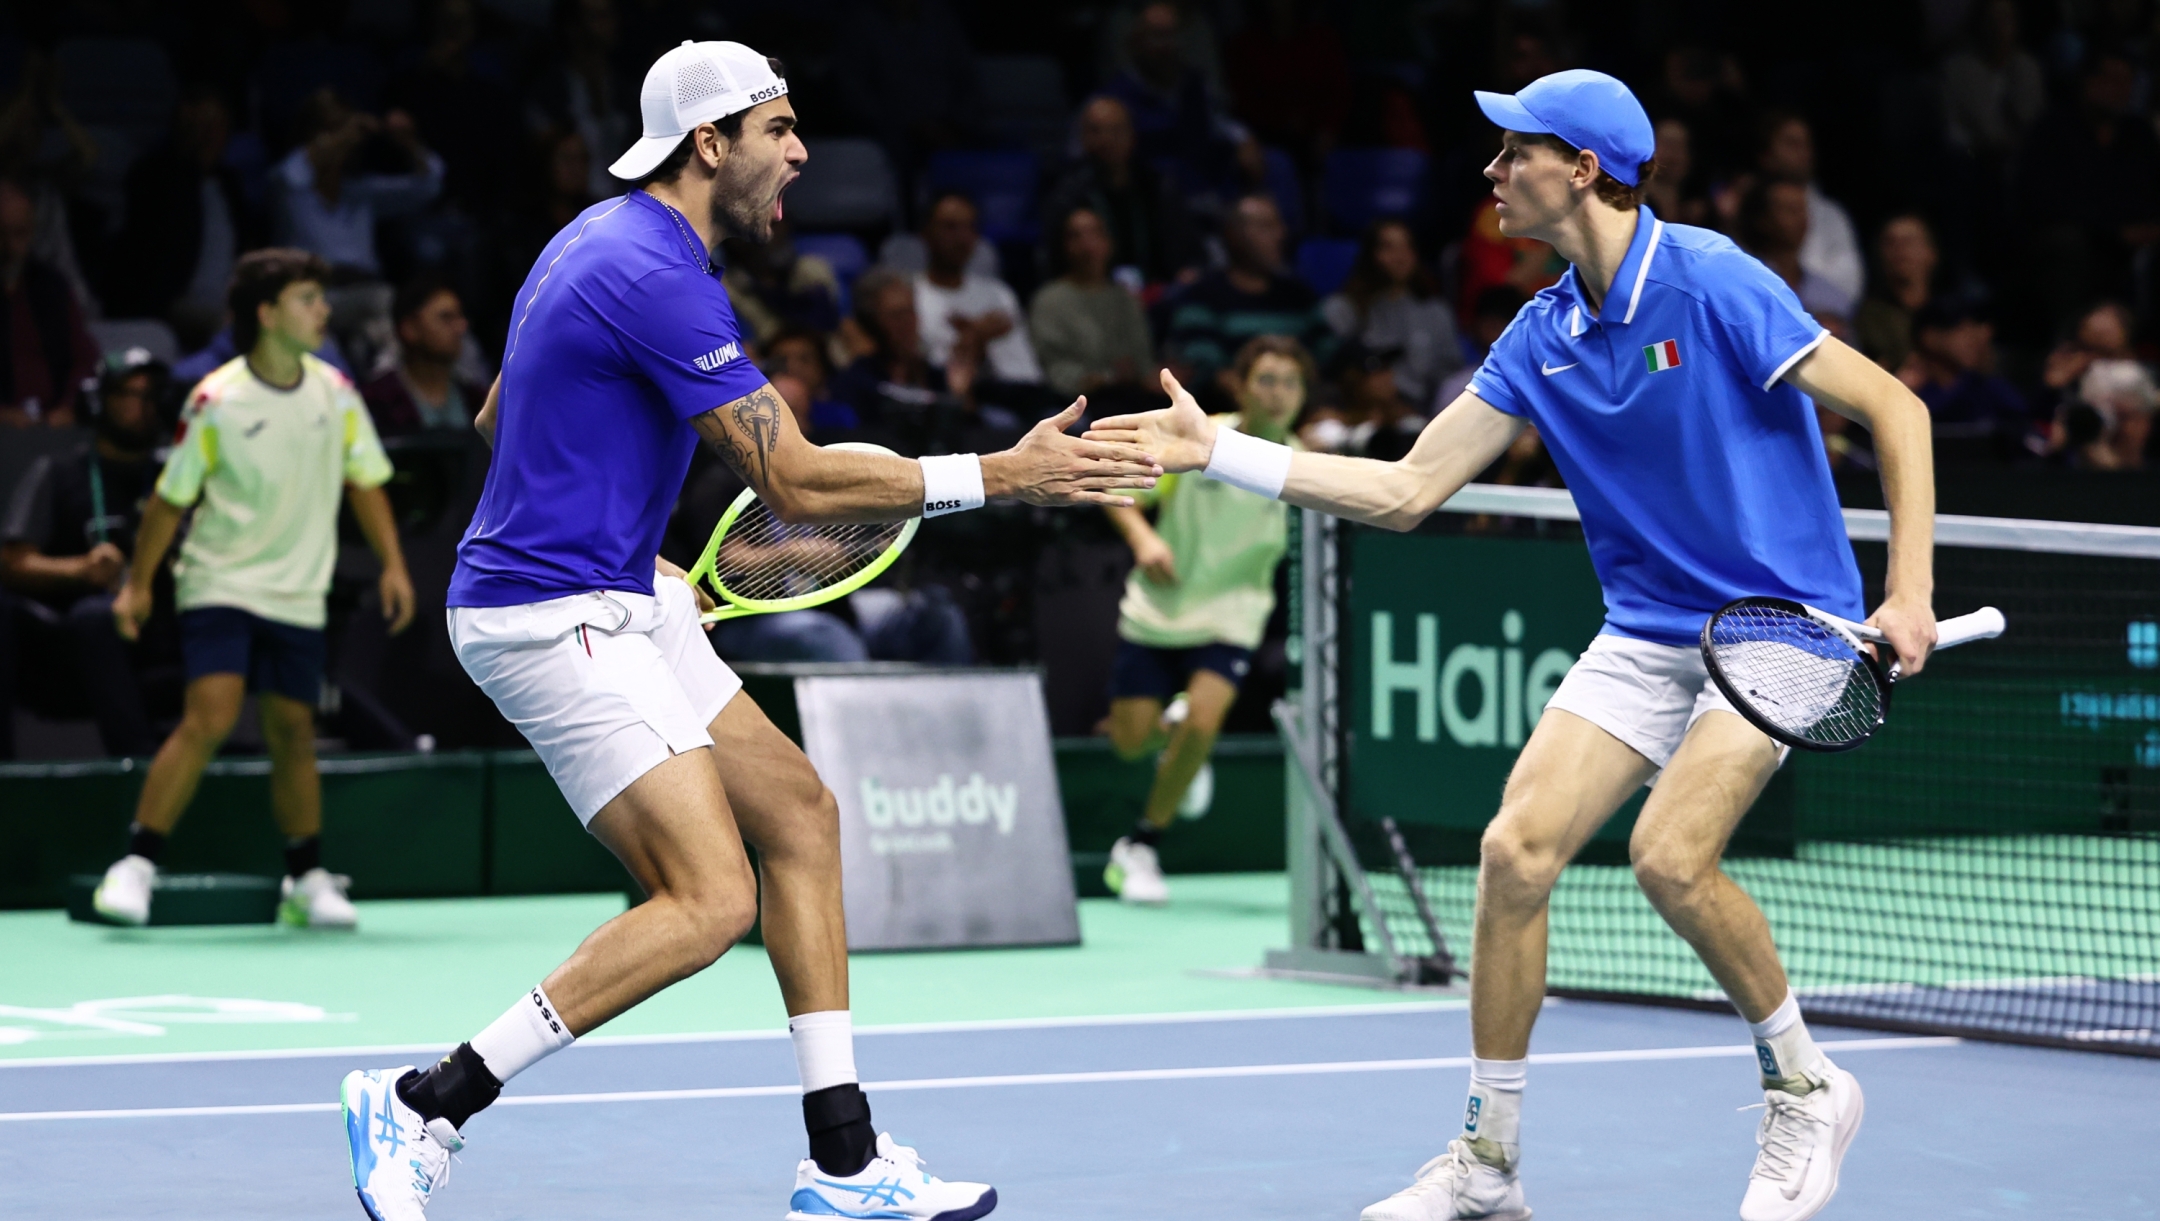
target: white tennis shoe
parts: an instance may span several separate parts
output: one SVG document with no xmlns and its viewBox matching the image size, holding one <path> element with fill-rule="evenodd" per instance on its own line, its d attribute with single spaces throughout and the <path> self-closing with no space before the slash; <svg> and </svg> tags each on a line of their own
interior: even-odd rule
<svg viewBox="0 0 2160 1221">
<path fill-rule="evenodd" d="M 893 1221 L 974 1221 L 991 1213 L 998 1203 L 995 1189 L 985 1184 L 943 1181 L 927 1174 L 915 1149 L 897 1145 L 888 1133 L 878 1134 L 875 1157 L 856 1175 L 842 1177 L 827 1174 L 808 1158 L 799 1163 L 796 1186 L 785 1221 L 843 1221 L 847 1219 L 889 1219 Z"/>
<path fill-rule="evenodd" d="M 123 925 L 141 926 L 147 923 L 158 868 L 146 857 L 130 854 L 111 865 L 92 895 L 92 907 L 107 919 Z"/>
<path fill-rule="evenodd" d="M 278 921 L 288 926 L 348 930 L 357 927 L 357 910 L 345 893 L 350 884 L 349 877 L 332 874 L 317 866 L 297 879 L 287 876 L 282 883 Z"/>
<path fill-rule="evenodd" d="M 1741 1221 L 1800 1221 L 1815 1216 L 1836 1193 L 1842 1159 L 1860 1126 L 1864 1110 L 1864 1095 L 1852 1075 L 1826 1062 L 1822 1072 L 1810 1075 L 1818 1087 L 1804 1096 L 1777 1089 L 1765 1090 L 1764 1114 L 1757 1134 L 1758 1154 L 1740 1210 Z"/>
<path fill-rule="evenodd" d="M 1527 1221 L 1531 1218 L 1517 1173 L 1502 1171 L 1476 1158 L 1467 1141 L 1459 1138 L 1450 1143 L 1446 1152 L 1421 1166 L 1413 1185 L 1363 1210 L 1360 1221 Z"/>
<path fill-rule="evenodd" d="M 360 1202 L 372 1221 L 421 1221 L 433 1194 L 448 1181 L 452 1155 L 465 1145 L 457 1130 L 445 1119 L 426 1120 L 397 1096 L 395 1084 L 413 1069 L 412 1065 L 382 1070 L 357 1070 L 344 1077 L 341 1094 L 353 1179 Z"/>
<path fill-rule="evenodd" d="M 1106 883 L 1125 903 L 1157 905 L 1167 904 L 1170 897 L 1155 848 L 1122 836 L 1114 843 L 1104 875 Z"/>
</svg>

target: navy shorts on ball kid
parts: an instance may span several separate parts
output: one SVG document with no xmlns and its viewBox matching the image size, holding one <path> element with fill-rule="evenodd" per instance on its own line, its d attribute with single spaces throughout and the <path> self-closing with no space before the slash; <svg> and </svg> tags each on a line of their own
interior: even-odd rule
<svg viewBox="0 0 2160 1221">
<path fill-rule="evenodd" d="M 1249 671 L 1251 650 L 1220 642 L 1185 648 L 1158 648 L 1120 639 L 1111 674 L 1110 693 L 1112 699 L 1153 698 L 1166 703 L 1185 689 L 1194 671 L 1205 670 L 1216 673 L 1237 687 Z"/>
<path fill-rule="evenodd" d="M 190 682 L 210 674 L 233 673 L 244 675 L 249 693 L 271 693 L 313 706 L 319 701 L 326 664 L 325 631 L 275 622 L 238 608 L 212 606 L 181 611 L 178 618 L 185 675 Z"/>
</svg>

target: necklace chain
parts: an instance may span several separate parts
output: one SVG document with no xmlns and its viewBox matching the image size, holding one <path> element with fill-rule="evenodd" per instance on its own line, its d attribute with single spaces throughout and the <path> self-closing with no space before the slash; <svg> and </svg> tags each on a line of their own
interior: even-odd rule
<svg viewBox="0 0 2160 1221">
<path fill-rule="evenodd" d="M 709 275 L 713 268 L 709 257 L 689 229 L 686 220 L 677 209 L 663 201 L 656 198 L 675 225 L 704 272 Z"/>
</svg>

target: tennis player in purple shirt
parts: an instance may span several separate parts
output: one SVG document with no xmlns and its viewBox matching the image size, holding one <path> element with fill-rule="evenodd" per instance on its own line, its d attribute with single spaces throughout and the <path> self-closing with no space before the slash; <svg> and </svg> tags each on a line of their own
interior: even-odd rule
<svg viewBox="0 0 2160 1221">
<path fill-rule="evenodd" d="M 994 496 L 1040 504 L 1130 504 L 1118 490 L 1151 486 L 1158 469 L 1138 447 L 1067 437 L 1085 401 L 1040 424 L 1008 452 L 921 458 L 821 449 L 801 437 L 791 413 L 752 362 L 712 259 L 723 237 L 767 241 L 785 189 L 806 159 L 779 64 L 735 42 L 684 43 L 655 62 L 641 94 L 645 136 L 611 167 L 634 188 L 581 214 L 544 249 L 514 301 L 502 373 L 476 423 L 497 449 L 449 590 L 449 630 L 461 664 L 536 749 L 581 821 L 626 865 L 650 898 L 604 925 L 494 1023 L 432 1067 L 353 1071 L 342 1088 L 355 1188 L 375 1221 L 418 1221 L 464 1142 L 463 1127 L 520 1071 L 725 953 L 758 918 L 787 1009 L 801 1077 L 810 1157 L 799 1163 L 786 1217 L 971 1221 L 996 1207 L 993 1188 L 928 1176 L 914 1152 L 876 1131 L 854 1067 L 836 804 L 801 751 L 769 722 L 699 631 L 700 603 L 679 571 L 654 556 L 700 435 L 786 521 L 887 521 L 973 509 Z"/>
</svg>

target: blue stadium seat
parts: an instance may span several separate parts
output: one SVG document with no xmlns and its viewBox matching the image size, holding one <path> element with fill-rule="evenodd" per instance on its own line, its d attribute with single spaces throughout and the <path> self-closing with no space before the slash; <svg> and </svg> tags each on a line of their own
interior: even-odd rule
<svg viewBox="0 0 2160 1221">
<path fill-rule="evenodd" d="M 1296 271 L 1316 292 L 1324 296 L 1334 292 L 1341 286 L 1357 256 L 1359 242 L 1351 239 L 1314 237 L 1299 243 L 1296 254 Z"/>
<path fill-rule="evenodd" d="M 1286 151 L 1272 147 L 1263 149 L 1265 164 L 1265 188 L 1275 199 L 1289 233 L 1295 237 L 1307 231 L 1304 186 L 1294 160 Z"/>
<path fill-rule="evenodd" d="M 894 174 L 884 150 L 873 140 L 846 137 L 805 141 L 809 157 L 798 180 L 788 189 L 784 206 L 786 217 L 798 231 L 806 229 L 872 229 L 897 223 L 899 195 Z"/>
<path fill-rule="evenodd" d="M 1417 217 L 1425 201 L 1429 157 L 1420 151 L 1403 149 L 1344 149 L 1329 153 L 1323 175 L 1323 203 L 1330 229 L 1339 234 L 1355 233 L 1377 218 L 1385 216 Z"/>
<path fill-rule="evenodd" d="M 939 152 L 931 157 L 923 180 L 931 192 L 954 190 L 971 198 L 978 206 L 980 235 L 994 243 L 1034 241 L 1038 234 L 1037 197 L 1039 169 L 1036 154 L 1023 150 L 972 150 Z"/>
<path fill-rule="evenodd" d="M 799 255 L 814 255 L 824 259 L 831 265 L 839 284 L 839 307 L 844 313 L 849 309 L 852 283 L 870 264 L 868 254 L 859 238 L 847 233 L 797 233 L 793 238 L 794 246 Z"/>
</svg>

